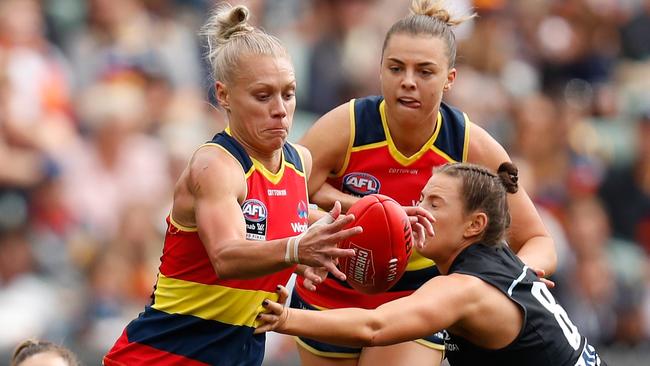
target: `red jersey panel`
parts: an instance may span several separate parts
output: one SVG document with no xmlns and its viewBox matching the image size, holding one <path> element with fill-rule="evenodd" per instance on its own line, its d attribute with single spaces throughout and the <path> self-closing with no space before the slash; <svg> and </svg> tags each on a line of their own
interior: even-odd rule
<svg viewBox="0 0 650 366">
<path fill-rule="evenodd" d="M 167 219 L 168 225 L 158 279 L 151 303 L 139 317 L 130 323 L 104 360 L 105 365 L 154 365 L 188 365 L 192 364 L 221 365 L 262 364 L 265 335 L 253 335 L 257 315 L 263 311 L 261 304 L 265 298 L 277 298 L 275 291 L 278 284 L 286 284 L 295 267 L 257 278 L 244 280 L 218 279 L 198 234 L 198 229 L 180 226 L 170 215 Z M 279 173 L 271 173 L 248 155 L 240 144 L 225 131 L 216 135 L 208 144 L 224 150 L 241 163 L 247 184 L 247 196 L 240 206 L 246 225 L 246 236 L 248 240 L 264 241 L 293 236 L 306 231 L 308 223 L 308 200 L 303 163 L 298 151 L 288 143 L 283 147 L 283 160 Z"/>
<path fill-rule="evenodd" d="M 421 191 L 430 177 L 434 167 L 450 162 L 466 161 L 468 140 L 469 122 L 463 113 L 442 103 L 439 112 L 436 127 L 432 135 L 419 151 L 412 156 L 405 156 L 396 149 L 388 128 L 383 97 L 373 96 L 350 101 L 352 119 L 350 124 L 351 132 L 350 143 L 343 168 L 336 175 L 330 176 L 327 182 L 343 192 L 357 196 L 379 193 L 389 196 L 404 206 L 412 206 L 418 203 Z M 297 282 L 297 291 L 304 300 L 317 307 L 328 308 L 353 307 L 374 308 L 386 302 L 408 295 L 428 280 L 439 273 L 433 261 L 423 257 L 414 251 L 404 275 L 396 285 L 387 292 L 374 295 L 367 295 L 356 292 L 345 283 L 330 276 L 314 293 L 303 288 L 301 277 Z"/>
</svg>

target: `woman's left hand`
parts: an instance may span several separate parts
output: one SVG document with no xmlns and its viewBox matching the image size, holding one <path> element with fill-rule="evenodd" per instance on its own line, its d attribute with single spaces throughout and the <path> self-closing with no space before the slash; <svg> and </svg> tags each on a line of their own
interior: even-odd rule
<svg viewBox="0 0 650 366">
<path fill-rule="evenodd" d="M 435 221 L 434 217 L 428 211 L 421 207 L 417 206 L 407 206 L 403 207 L 409 218 L 412 229 L 414 241 L 414 245 L 418 248 L 422 248 L 427 234 L 429 236 L 434 236 L 433 224 Z"/>
<path fill-rule="evenodd" d="M 288 291 L 283 285 L 278 285 L 276 291 L 279 297 L 277 302 L 267 299 L 264 300 L 262 304 L 264 308 L 269 312 L 267 313 L 260 313 L 257 317 L 257 326 L 253 334 L 258 334 L 275 330 L 281 328 L 289 315 L 289 308 L 285 307 L 285 304 L 289 295 Z"/>
<path fill-rule="evenodd" d="M 555 283 L 552 281 L 548 279 L 544 278 L 545 274 L 545 271 L 541 269 L 537 269 L 533 268 L 532 269 L 536 274 L 539 278 L 541 282 L 545 284 L 549 289 L 555 287 Z"/>
</svg>

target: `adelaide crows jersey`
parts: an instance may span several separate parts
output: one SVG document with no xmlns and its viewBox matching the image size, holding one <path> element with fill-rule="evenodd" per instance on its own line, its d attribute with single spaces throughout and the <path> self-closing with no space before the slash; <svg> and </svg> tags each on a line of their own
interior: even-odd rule
<svg viewBox="0 0 650 366">
<path fill-rule="evenodd" d="M 579 332 L 562 307 L 557 303 L 545 284 L 540 281 L 534 272 L 530 269 L 506 246 L 489 247 L 482 244 L 474 244 L 465 249 L 454 261 L 448 273 L 459 273 L 474 276 L 495 287 L 519 306 L 524 316 L 522 328 L 516 339 L 508 346 L 499 350 L 490 350 L 481 348 L 450 332 L 446 345 L 447 355 L 451 365 L 483 365 L 506 366 L 510 365 L 545 366 L 591 366 L 604 365 L 596 351 Z"/>
<path fill-rule="evenodd" d="M 287 282 L 295 268 L 291 267 L 269 275 L 247 280 L 221 279 L 217 276 L 196 228 L 185 227 L 175 222 L 171 214 L 167 219 L 167 229 L 159 273 L 151 304 L 127 326 L 122 335 L 104 359 L 104 365 L 180 365 L 187 366 L 210 365 L 260 365 L 264 355 L 264 335 L 253 335 L 257 315 L 264 310 L 261 305 L 265 298 L 277 299 L 276 286 Z M 240 144 L 227 131 L 218 134 L 207 144 L 223 150 L 240 162 L 246 178 L 247 194 L 240 207 L 246 223 L 246 236 L 248 240 L 270 240 L 294 236 L 307 229 L 308 205 L 305 174 L 302 159 L 295 147 L 288 143 L 283 146 L 281 168 L 274 174 L 248 155 Z"/>
<path fill-rule="evenodd" d="M 358 196 L 363 196 L 376 193 L 384 194 L 394 199 L 403 206 L 412 206 L 418 203 L 421 191 L 430 177 L 434 167 L 450 162 L 466 162 L 469 139 L 469 131 L 470 123 L 466 115 L 458 110 L 442 103 L 439 109 L 436 126 L 432 135 L 419 151 L 411 156 L 404 156 L 395 146 L 388 127 L 384 98 L 376 95 L 350 101 L 350 140 L 343 166 L 340 171 L 328 178 L 327 182 L 343 192 Z M 297 280 L 297 291 L 301 298 L 313 306 L 325 308 L 357 307 L 366 308 L 375 308 L 384 303 L 410 294 L 428 280 L 439 273 L 432 260 L 423 257 L 414 251 L 403 277 L 388 292 L 372 295 L 362 294 L 350 288 L 347 284 L 330 276 L 325 282 L 319 285 L 316 292 L 307 291 L 302 284 L 302 279 Z"/>
</svg>

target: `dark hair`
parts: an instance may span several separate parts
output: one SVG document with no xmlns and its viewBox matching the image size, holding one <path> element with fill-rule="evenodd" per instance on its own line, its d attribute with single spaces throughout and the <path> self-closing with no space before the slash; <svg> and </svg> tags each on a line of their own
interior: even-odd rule
<svg viewBox="0 0 650 366">
<path fill-rule="evenodd" d="M 453 18 L 448 11 L 444 8 L 443 0 L 413 0 L 410 7 L 411 14 L 393 24 L 387 33 L 385 37 L 382 49 L 382 56 L 392 35 L 399 33 L 405 33 L 413 35 L 428 35 L 440 38 L 444 40 L 447 46 L 447 54 L 450 68 L 454 67 L 456 56 L 456 42 L 452 27 L 460 24 L 469 19 L 474 18 L 476 14 L 458 18 Z"/>
<path fill-rule="evenodd" d="M 518 189 L 518 168 L 510 162 L 504 162 L 499 167 L 496 175 L 484 167 L 478 165 L 466 163 L 453 163 L 444 165 L 434 169 L 434 174 L 445 174 L 449 176 L 460 178 L 462 183 L 461 196 L 464 200 L 464 211 L 468 213 L 476 211 L 483 211 L 488 217 L 487 226 L 480 240 L 487 245 L 495 245 L 501 243 L 510 224 L 510 216 L 505 193 L 516 193 Z"/>
<path fill-rule="evenodd" d="M 15 350 L 11 360 L 11 366 L 18 366 L 27 359 L 35 355 L 43 353 L 51 352 L 55 353 L 65 360 L 69 366 L 78 366 L 80 365 L 75 355 L 71 351 L 64 347 L 48 341 L 43 341 L 28 339 L 19 344 Z"/>
</svg>

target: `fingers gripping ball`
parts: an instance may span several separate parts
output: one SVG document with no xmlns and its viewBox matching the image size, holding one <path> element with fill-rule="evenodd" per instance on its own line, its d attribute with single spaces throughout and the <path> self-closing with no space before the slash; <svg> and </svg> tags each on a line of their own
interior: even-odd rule
<svg viewBox="0 0 650 366">
<path fill-rule="evenodd" d="M 341 271 L 346 274 L 348 284 L 357 291 L 368 294 L 373 294 L 387 291 L 400 279 L 406 268 L 408 260 L 411 254 L 413 242 L 411 227 L 407 214 L 396 201 L 386 196 L 378 194 L 373 194 L 364 197 L 352 206 L 347 213 L 355 215 L 356 220 L 350 225 L 358 225 L 363 227 L 363 232 L 339 243 L 339 247 L 346 249 L 350 248 L 355 249 L 356 255 L 352 257 L 339 259 Z"/>
</svg>

